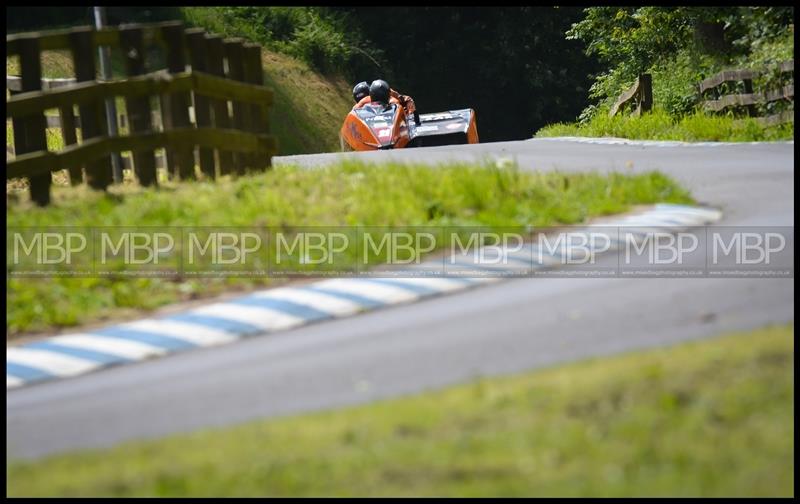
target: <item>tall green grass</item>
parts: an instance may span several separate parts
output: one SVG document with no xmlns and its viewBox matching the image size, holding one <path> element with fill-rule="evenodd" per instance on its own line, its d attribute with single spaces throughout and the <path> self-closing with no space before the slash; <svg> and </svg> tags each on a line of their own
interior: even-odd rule
<svg viewBox="0 0 800 504">
<path fill-rule="evenodd" d="M 300 226 L 407 226 L 541 226 L 579 223 L 591 217 L 621 212 L 636 204 L 692 201 L 687 191 L 662 174 L 537 173 L 492 165 L 456 164 L 440 166 L 388 164 L 374 165 L 346 162 L 323 168 L 278 167 L 266 173 L 228 181 L 165 184 L 159 191 L 131 185 L 114 186 L 107 195 L 81 187 L 54 187 L 52 207 L 37 208 L 22 191 L 8 194 L 7 223 L 8 227 L 85 226 L 263 226 L 285 229 Z M 230 289 L 250 289 L 272 283 L 270 278 L 220 278 L 204 280 L 177 278 L 84 278 L 10 279 L 7 283 L 7 332 L 10 337 L 28 331 L 36 331 L 135 314 L 138 309 L 152 309 L 172 302 L 211 296 Z"/>
<path fill-rule="evenodd" d="M 534 137 L 574 136 L 589 137 L 613 137 L 639 139 L 689 141 L 720 141 L 735 142 L 789 140 L 793 138 L 794 131 L 792 123 L 766 128 L 761 125 L 753 118 L 736 119 L 730 116 L 721 115 L 717 116 L 707 115 L 699 111 L 676 119 L 663 110 L 657 108 L 650 113 L 646 113 L 639 117 L 623 114 L 611 118 L 603 110 L 597 113 L 584 124 L 559 123 L 546 126 L 535 133 Z"/>
<path fill-rule="evenodd" d="M 594 360 L 511 377 L 484 379 L 445 390 L 340 410 L 251 423 L 143 442 L 130 442 L 116 448 L 55 456 L 39 462 L 8 464 L 8 496 L 593 496 L 794 496 L 793 324 L 712 340 Z"/>
</svg>

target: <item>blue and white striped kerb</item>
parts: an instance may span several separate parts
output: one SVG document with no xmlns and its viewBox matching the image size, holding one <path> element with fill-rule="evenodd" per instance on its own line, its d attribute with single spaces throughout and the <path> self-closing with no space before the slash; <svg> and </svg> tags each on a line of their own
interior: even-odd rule
<svg viewBox="0 0 800 504">
<path fill-rule="evenodd" d="M 413 301 L 503 280 L 497 277 L 465 278 L 344 278 L 323 280 L 300 286 L 269 289 L 231 300 L 207 305 L 160 318 L 150 318 L 89 331 L 57 336 L 31 343 L 7 348 L 7 388 L 58 378 L 71 377 L 110 366 L 134 362 L 195 348 L 226 344 L 244 337 L 286 330 L 314 322 L 348 316 L 386 306 Z M 669 226 L 673 229 L 716 222 L 722 216 L 718 210 L 678 205 L 659 204 L 643 212 L 604 222 L 603 226 Z M 517 252 L 507 254 L 509 259 L 525 257 Z M 430 264 L 423 263 L 420 268 L 430 268 Z M 538 266 L 547 269 L 547 263 Z"/>
</svg>

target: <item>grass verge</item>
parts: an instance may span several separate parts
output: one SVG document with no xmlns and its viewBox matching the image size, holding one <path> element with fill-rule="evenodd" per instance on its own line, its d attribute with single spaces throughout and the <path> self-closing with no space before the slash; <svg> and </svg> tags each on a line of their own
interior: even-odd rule
<svg viewBox="0 0 800 504">
<path fill-rule="evenodd" d="M 11 463 L 7 471 L 9 496 L 243 496 L 272 495 L 591 496 L 793 496 L 793 328 L 792 324 L 717 339 L 573 364 L 512 377 L 486 379 L 440 391 L 348 409 L 268 421 L 138 443 L 129 443 L 110 450 L 60 455 L 37 463 Z"/>
<path fill-rule="evenodd" d="M 720 141 L 735 142 L 789 140 L 793 139 L 793 123 L 767 128 L 763 127 L 753 118 L 737 119 L 727 116 L 709 116 L 699 112 L 685 116 L 677 120 L 664 111 L 656 108 L 653 112 L 637 117 L 622 115 L 611 118 L 603 113 L 597 113 L 587 124 L 575 124 L 559 123 L 547 126 L 536 132 L 535 137 L 573 136 L 592 137 L 613 137 L 637 139 L 687 141 Z"/>
<path fill-rule="evenodd" d="M 658 171 L 644 174 L 594 174 L 535 173 L 491 165 L 455 164 L 439 166 L 387 164 L 373 165 L 347 162 L 315 170 L 281 166 L 266 173 L 233 180 L 166 184 L 159 190 L 147 190 L 135 185 L 114 186 L 107 195 L 83 188 L 54 187 L 52 207 L 38 208 L 20 194 L 8 195 L 7 227 L 84 226 L 265 226 L 284 229 L 299 226 L 541 226 L 579 223 L 590 217 L 623 212 L 632 205 L 661 202 L 690 203 L 688 192 Z M 270 284 L 270 278 L 117 278 L 10 278 L 7 283 L 7 336 L 12 338 L 24 332 L 45 330 L 134 315 L 140 309 L 151 309 L 178 301 L 209 297 L 230 289 L 250 289 Z"/>
<path fill-rule="evenodd" d="M 273 104 L 270 108 L 270 130 L 279 140 L 279 155 L 289 155 L 340 151 L 339 131 L 347 114 L 353 105 L 351 91 L 352 85 L 347 83 L 342 77 L 334 75 L 325 76 L 312 70 L 307 64 L 288 56 L 263 50 L 262 57 L 265 74 L 265 85 L 272 88 L 275 93 Z"/>
</svg>

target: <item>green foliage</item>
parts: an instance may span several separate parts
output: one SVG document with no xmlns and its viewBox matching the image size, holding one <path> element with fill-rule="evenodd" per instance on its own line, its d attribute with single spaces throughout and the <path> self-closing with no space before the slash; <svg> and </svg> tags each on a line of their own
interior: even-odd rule
<svg viewBox="0 0 800 504">
<path fill-rule="evenodd" d="M 352 75 L 365 63 L 364 54 L 373 59 L 382 59 L 380 49 L 367 47 L 357 31 L 349 23 L 347 17 L 329 9 L 320 7 L 183 7 L 183 15 L 188 23 L 230 36 L 244 37 L 277 51 L 293 56 L 307 63 L 317 70 L 327 73 L 338 72 Z"/>
<path fill-rule="evenodd" d="M 691 50 L 682 50 L 673 57 L 666 58 L 653 65 L 649 70 L 652 76 L 653 94 L 654 102 L 672 116 L 677 118 L 692 113 L 696 110 L 699 99 L 697 84 L 721 70 L 715 58 L 707 55 L 703 55 Z"/>
<path fill-rule="evenodd" d="M 113 187 L 109 195 L 82 188 L 53 188 L 53 206 L 43 209 L 20 199 L 16 193 L 8 195 L 7 225 L 21 227 L 65 226 L 181 226 L 202 225 L 291 227 L 315 225 L 374 226 L 434 225 L 545 226 L 557 223 L 577 223 L 591 217 L 624 211 L 631 205 L 663 201 L 681 203 L 692 201 L 686 191 L 658 172 L 635 175 L 584 173 L 567 174 L 522 172 L 512 166 L 460 164 L 438 166 L 390 164 L 376 165 L 347 162 L 319 169 L 277 167 L 267 173 L 233 180 L 174 184 L 164 183 L 160 191 L 131 186 Z M 190 278 L 147 278 L 130 285 L 128 277 L 93 279 L 51 278 L 22 279 L 12 278 L 7 282 L 7 333 L 11 335 L 58 326 L 68 326 L 109 317 L 131 315 L 130 308 L 149 309 L 176 301 L 213 296 L 226 289 L 248 289 L 272 283 L 275 279 L 210 279 L 202 281 L 202 288 L 192 288 Z"/>
<path fill-rule="evenodd" d="M 793 84 L 793 73 L 782 73 L 778 71 L 778 64 L 794 58 L 794 31 L 785 30 L 782 35 L 761 39 L 754 45 L 752 53 L 746 57 L 742 57 L 739 62 L 739 67 L 767 70 L 752 81 L 755 89 L 780 89 L 785 86 Z M 758 104 L 758 110 L 762 115 L 773 114 L 784 111 L 793 110 L 793 101 L 783 100 L 764 104 Z"/>
<path fill-rule="evenodd" d="M 761 39 L 753 44 L 751 53 L 740 58 L 739 63 L 745 65 L 749 64 L 753 68 L 759 68 L 769 66 L 792 59 L 794 54 L 794 34 L 793 30 L 784 30 L 778 36 L 766 39 Z"/>
<path fill-rule="evenodd" d="M 349 46 L 349 42 L 345 33 L 336 29 L 330 24 L 325 22 L 320 15 L 312 11 L 308 21 L 295 30 L 293 39 L 288 45 L 290 53 L 301 59 L 310 63 L 313 67 L 329 72 L 335 69 L 345 69 L 349 59 L 355 55 Z"/>
<path fill-rule="evenodd" d="M 571 136 L 594 137 L 611 137 L 648 140 L 700 141 L 717 141 L 740 142 L 786 140 L 793 139 L 793 123 L 766 128 L 762 126 L 753 118 L 736 119 L 731 115 L 711 116 L 698 111 L 677 118 L 662 109 L 658 108 L 652 112 L 644 114 L 640 117 L 621 114 L 612 118 L 608 117 L 608 109 L 601 109 L 590 119 L 580 124 L 559 123 L 547 126 L 536 132 L 535 137 Z"/>
<path fill-rule="evenodd" d="M 740 54 L 746 55 L 750 53 L 757 54 L 762 51 L 762 46 L 768 45 L 781 38 L 785 38 L 788 33 L 787 27 L 794 22 L 794 8 L 789 6 L 773 6 L 771 7 L 741 8 L 737 11 L 737 16 L 727 18 L 728 29 L 731 33 L 732 45 L 738 48 Z"/>
<path fill-rule="evenodd" d="M 706 8 L 686 7 L 593 7 L 585 9 L 585 18 L 571 27 L 566 38 L 586 41 L 587 54 L 595 55 L 609 67 L 608 71 L 600 75 L 591 89 L 591 97 L 613 99 L 633 82 L 640 73 L 644 73 L 655 63 L 671 56 L 680 50 L 691 46 L 693 29 L 696 22 L 711 10 Z"/>
<path fill-rule="evenodd" d="M 112 449 L 66 454 L 35 462 L 10 462 L 7 472 L 8 496 L 447 496 L 451 497 L 546 496 L 726 496 L 794 496 L 794 344 L 792 323 L 716 339 L 571 364 L 509 377 L 483 379 L 443 390 L 340 410 L 303 415 L 126 444 Z M 369 384 L 361 381 L 355 386 L 368 389 Z"/>
<path fill-rule="evenodd" d="M 567 33 L 567 39 L 578 39 L 588 41 L 586 52 L 597 55 L 601 61 L 615 67 L 619 66 L 628 77 L 634 77 L 645 70 L 655 58 L 669 54 L 683 47 L 691 29 L 691 20 L 687 14 L 694 8 L 626 7 L 594 7 L 585 9 L 586 17 L 574 25 Z"/>
<path fill-rule="evenodd" d="M 608 68 L 597 76 L 589 95 L 607 107 L 644 72 L 653 74 L 654 102 L 676 117 L 691 112 L 698 98 L 693 86 L 703 79 L 727 67 L 757 66 L 793 58 L 793 36 L 788 29 L 793 17 L 793 7 L 591 7 L 584 10 L 584 19 L 574 24 L 567 34 L 567 38 L 586 42 L 586 52 L 599 58 Z M 591 110 L 585 110 L 582 118 L 584 123 Z"/>
</svg>

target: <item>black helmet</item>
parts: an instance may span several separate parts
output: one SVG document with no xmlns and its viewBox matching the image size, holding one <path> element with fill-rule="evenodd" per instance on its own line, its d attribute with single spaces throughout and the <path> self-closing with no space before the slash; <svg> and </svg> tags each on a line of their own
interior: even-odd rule
<svg viewBox="0 0 800 504">
<path fill-rule="evenodd" d="M 372 102 L 378 102 L 388 104 L 390 88 L 387 82 L 379 79 L 372 82 L 369 88 L 369 93 Z"/>
<path fill-rule="evenodd" d="M 366 81 L 362 81 L 355 85 L 353 89 L 353 97 L 355 102 L 359 102 L 363 98 L 369 95 L 370 90 L 369 86 Z"/>
</svg>

